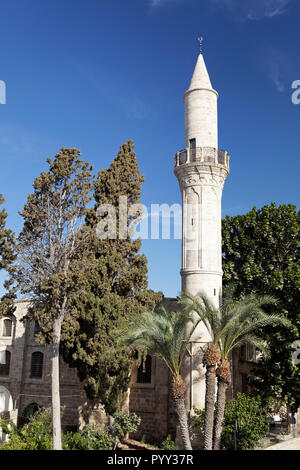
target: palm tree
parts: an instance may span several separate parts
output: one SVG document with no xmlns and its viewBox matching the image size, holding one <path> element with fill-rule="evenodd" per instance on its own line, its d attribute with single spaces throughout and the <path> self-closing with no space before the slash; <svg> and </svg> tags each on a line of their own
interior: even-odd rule
<svg viewBox="0 0 300 470">
<path fill-rule="evenodd" d="M 218 346 L 217 336 L 220 326 L 219 310 L 209 301 L 205 294 L 200 294 L 193 296 L 188 293 L 182 293 L 181 297 L 179 301 L 182 311 L 187 313 L 196 312 L 201 320 L 205 325 L 212 340 L 208 345 L 201 362 L 206 369 L 205 380 L 206 380 L 205 397 L 204 432 L 204 450 L 211 450 L 213 443 L 214 414 L 215 406 L 216 384 L 216 367 L 220 360 L 221 356 Z"/>
<path fill-rule="evenodd" d="M 278 315 L 269 315 L 264 312 L 263 307 L 269 305 L 273 305 L 277 302 L 272 296 L 259 296 L 252 294 L 245 296 L 239 300 L 234 300 L 234 287 L 230 286 L 225 292 L 224 297 L 220 299 L 220 308 L 216 309 L 204 293 L 200 293 L 195 296 L 183 294 L 181 300 L 185 312 L 196 312 L 207 328 L 213 341 L 203 356 L 203 363 L 206 367 L 206 389 L 204 435 L 204 449 L 219 449 L 221 437 L 227 389 L 231 379 L 230 366 L 228 356 L 233 349 L 246 343 L 254 345 L 263 353 L 267 354 L 267 348 L 264 341 L 255 334 L 260 329 L 266 326 L 275 325 L 290 326 L 289 321 Z M 213 445 L 213 430 L 215 403 L 216 375 L 218 379 L 217 412 Z"/>
<path fill-rule="evenodd" d="M 160 308 L 157 312 L 146 311 L 140 314 L 134 319 L 127 323 L 119 333 L 119 338 L 116 343 L 121 347 L 126 346 L 144 353 L 160 357 L 166 364 L 172 375 L 172 393 L 178 418 L 183 444 L 185 450 L 192 450 L 188 427 L 187 414 L 185 403 L 185 394 L 186 388 L 180 373 L 180 367 L 190 338 L 199 322 L 192 319 L 189 314 L 181 311 L 173 312 L 167 312 L 164 308 Z M 188 335 L 186 335 L 187 326 L 191 323 Z"/>
<path fill-rule="evenodd" d="M 220 448 L 226 398 L 226 391 L 231 380 L 231 373 L 229 359 L 229 355 L 233 350 L 246 344 L 252 345 L 261 352 L 264 356 L 268 356 L 269 352 L 267 344 L 257 333 L 270 326 L 276 326 L 291 327 L 291 322 L 279 314 L 269 314 L 264 311 L 264 307 L 275 305 L 277 300 L 270 296 L 261 296 L 254 294 L 249 294 L 238 300 L 233 300 L 231 296 L 224 296 L 221 306 L 221 327 L 216 337 L 221 354 L 221 358 L 216 372 L 218 380 L 217 411 L 216 416 L 214 439 L 214 450 L 219 450 Z"/>
</svg>

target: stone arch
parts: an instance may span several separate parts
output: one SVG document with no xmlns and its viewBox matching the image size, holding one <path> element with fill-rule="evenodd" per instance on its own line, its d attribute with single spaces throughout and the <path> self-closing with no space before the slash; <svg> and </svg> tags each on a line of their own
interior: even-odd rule
<svg viewBox="0 0 300 470">
<path fill-rule="evenodd" d="M 13 408 L 13 400 L 11 395 L 8 389 L 3 386 L 0 385 L 0 413 L 11 411 Z"/>
<path fill-rule="evenodd" d="M 5 414 L 10 411 L 13 410 L 13 400 L 11 395 L 8 389 L 3 386 L 0 385 L 0 417 L 6 418 Z M 7 440 L 8 436 L 0 429 L 0 443 Z"/>
</svg>

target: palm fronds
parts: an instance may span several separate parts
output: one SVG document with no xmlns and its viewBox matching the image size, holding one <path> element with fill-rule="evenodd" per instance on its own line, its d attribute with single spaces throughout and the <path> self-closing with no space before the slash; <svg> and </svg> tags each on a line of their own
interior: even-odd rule
<svg viewBox="0 0 300 470">
<path fill-rule="evenodd" d="M 161 307 L 157 312 L 146 311 L 138 315 L 126 325 L 123 329 L 118 332 L 118 336 L 117 345 L 121 347 L 125 346 L 137 350 L 142 351 L 160 357 L 166 364 L 173 375 L 179 375 L 180 371 L 180 367 L 188 342 L 200 320 L 195 322 L 187 312 L 178 311 L 172 312 L 168 312 L 165 308 Z"/>
</svg>

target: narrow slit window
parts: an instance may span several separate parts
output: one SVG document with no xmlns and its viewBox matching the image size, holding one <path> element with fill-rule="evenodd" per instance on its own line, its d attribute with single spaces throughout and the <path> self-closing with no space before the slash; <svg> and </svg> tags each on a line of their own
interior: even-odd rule
<svg viewBox="0 0 300 470">
<path fill-rule="evenodd" d="M 143 358 L 141 363 L 137 371 L 137 383 L 146 383 L 151 384 L 152 366 L 152 360 L 151 356 L 147 355 L 146 358 Z"/>
<path fill-rule="evenodd" d="M 190 139 L 190 149 L 195 149 L 196 147 L 196 139 L 194 138 L 192 139 Z"/>
<path fill-rule="evenodd" d="M 40 333 L 41 331 L 41 329 L 37 321 L 35 321 L 34 328 L 34 335 L 36 335 Z"/>
<path fill-rule="evenodd" d="M 32 354 L 31 363 L 31 372 L 30 377 L 33 378 L 42 378 L 43 370 L 43 353 L 39 352 L 36 352 Z"/>
<path fill-rule="evenodd" d="M 10 352 L 6 350 L 5 353 L 5 362 L 4 364 L 0 363 L 0 376 L 9 376 L 10 368 L 11 354 Z"/>
</svg>

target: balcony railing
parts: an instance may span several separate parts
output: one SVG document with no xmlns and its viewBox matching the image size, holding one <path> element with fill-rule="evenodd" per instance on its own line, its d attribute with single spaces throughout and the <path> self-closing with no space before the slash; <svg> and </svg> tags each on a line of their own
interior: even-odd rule
<svg viewBox="0 0 300 470">
<path fill-rule="evenodd" d="M 183 150 L 176 153 L 175 160 L 175 166 L 179 166 L 184 164 L 197 162 L 200 163 L 210 163 L 224 166 L 229 169 L 229 156 L 227 152 L 222 150 L 211 147 L 198 147 L 196 148 Z"/>
</svg>

